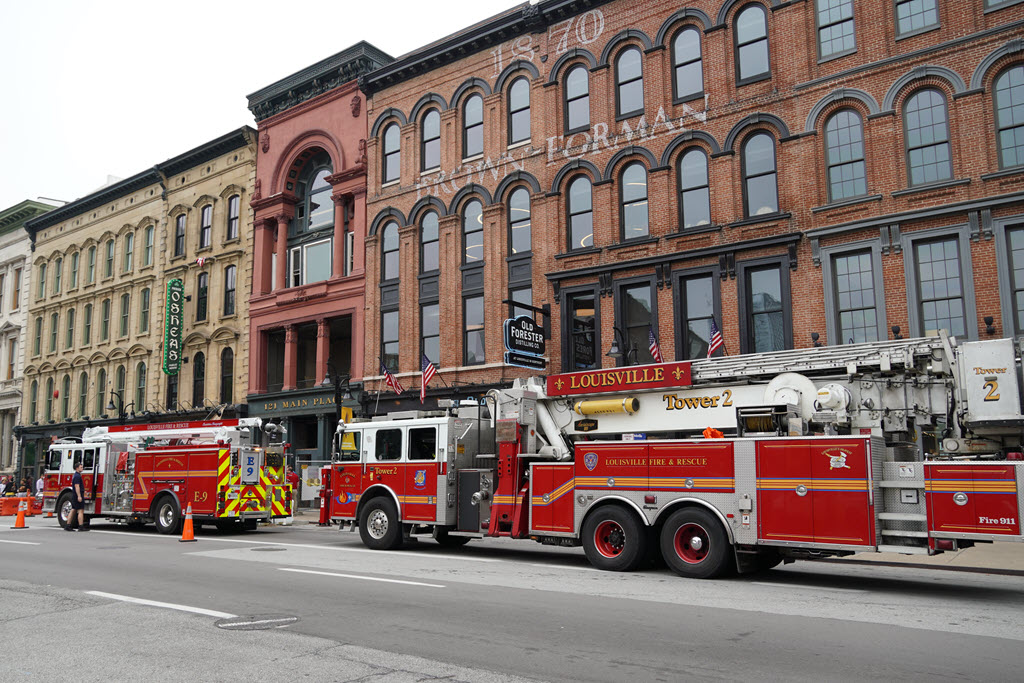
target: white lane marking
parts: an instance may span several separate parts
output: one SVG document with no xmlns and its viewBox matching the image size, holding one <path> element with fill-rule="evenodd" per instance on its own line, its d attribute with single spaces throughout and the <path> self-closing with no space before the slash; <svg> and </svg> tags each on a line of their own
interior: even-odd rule
<svg viewBox="0 0 1024 683">
<path fill-rule="evenodd" d="M 0 543 L 20 544 L 25 545 L 41 545 L 37 542 L 17 541 L 11 540 L 6 540 L 0 539 Z"/>
<path fill-rule="evenodd" d="M 184 605 L 149 600 L 97 591 L 86 591 L 87 594 L 119 601 L 182 611 L 220 618 L 234 618 L 238 615 L 201 608 Z"/>
<path fill-rule="evenodd" d="M 540 567 L 549 569 L 558 568 L 569 570 L 589 572 L 599 572 L 604 571 L 590 567 L 576 567 L 565 565 L 552 564 L 534 563 L 530 563 L 530 566 Z"/>
<path fill-rule="evenodd" d="M 428 587 L 441 588 L 447 588 L 443 585 L 411 581 L 399 580 L 365 576 L 319 571 L 279 567 L 280 570 L 284 571 L 345 578 L 407 585 Z"/>
<path fill-rule="evenodd" d="M 809 585 L 766 582 L 761 582 L 755 581 L 750 583 L 757 585 L 809 590 L 838 592 L 855 593 L 864 593 L 869 591 L 859 589 L 855 589 L 828 587 L 813 586 Z"/>
<path fill-rule="evenodd" d="M 279 625 L 274 628 L 279 628 L 291 625 L 297 621 L 297 617 L 285 617 L 283 618 L 279 618 L 240 622 L 232 622 L 225 624 L 221 624 L 220 628 L 229 630 L 233 628 L 256 625 L 278 623 Z"/>
</svg>

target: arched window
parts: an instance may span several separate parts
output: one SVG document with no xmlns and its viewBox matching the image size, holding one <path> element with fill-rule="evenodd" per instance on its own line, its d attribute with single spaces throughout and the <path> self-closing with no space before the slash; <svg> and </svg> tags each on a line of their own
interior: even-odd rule
<svg viewBox="0 0 1024 683">
<path fill-rule="evenodd" d="M 398 180 L 400 176 L 400 126 L 396 123 L 391 123 L 385 127 L 382 138 L 383 144 L 383 176 L 382 181 L 386 183 Z"/>
<path fill-rule="evenodd" d="M 184 255 L 185 248 L 186 226 L 186 218 L 185 214 L 181 214 L 176 217 L 175 222 L 174 251 L 174 256 L 180 256 Z"/>
<path fill-rule="evenodd" d="M 228 201 L 228 212 L 225 239 L 230 241 L 239 237 L 240 211 L 240 199 L 239 195 L 232 195 Z M 147 240 L 149 239 L 149 235 L 147 231 Z"/>
<path fill-rule="evenodd" d="M 202 272 L 197 275 L 196 296 L 196 321 L 203 321 L 207 319 L 209 286 L 209 273 Z"/>
<path fill-rule="evenodd" d="M 381 277 L 382 281 L 396 280 L 400 276 L 399 266 L 399 242 L 398 227 L 397 223 L 390 221 L 384 227 L 382 234 L 382 264 Z"/>
<path fill-rule="evenodd" d="M 115 250 L 115 243 L 112 238 L 105 243 L 104 277 L 111 277 L 113 274 L 114 254 Z"/>
<path fill-rule="evenodd" d="M 421 170 L 426 171 L 440 167 L 440 137 L 441 133 L 440 126 L 440 113 L 437 109 L 432 109 L 424 115 L 422 120 L 421 145 Z"/>
<path fill-rule="evenodd" d="M 232 348 L 224 348 L 221 354 L 220 399 L 220 403 L 225 404 L 233 404 L 233 398 L 234 356 Z"/>
<path fill-rule="evenodd" d="M 530 81 L 525 77 L 520 77 L 513 81 L 509 89 L 508 100 L 508 117 L 509 143 L 510 145 L 529 140 L 531 136 L 530 97 Z"/>
<path fill-rule="evenodd" d="M 63 258 L 57 258 L 54 265 L 53 293 L 58 295 L 61 291 L 62 285 L 62 280 Z"/>
<path fill-rule="evenodd" d="M 59 313 L 55 312 L 51 314 L 50 340 L 49 349 L 50 352 L 55 352 L 57 348 L 58 331 L 59 321 Z"/>
<path fill-rule="evenodd" d="M 46 286 L 47 272 L 47 263 L 41 263 L 38 268 L 38 274 L 37 299 L 43 299 L 46 294 L 45 290 Z"/>
<path fill-rule="evenodd" d="M 688 27 L 677 33 L 672 43 L 674 99 L 678 101 L 689 100 L 703 95 L 703 78 L 700 33 L 696 28 Z"/>
<path fill-rule="evenodd" d="M 476 93 L 466 98 L 463 109 L 463 158 L 469 158 L 482 154 L 483 150 L 483 98 Z"/>
<path fill-rule="evenodd" d="M 420 273 L 428 273 L 439 270 L 439 222 L 437 214 L 432 211 L 424 212 L 421 222 L 421 250 Z"/>
<path fill-rule="evenodd" d="M 88 384 L 88 376 L 87 372 L 81 372 L 79 379 L 78 415 L 80 419 L 87 414 Z"/>
<path fill-rule="evenodd" d="M 83 345 L 87 345 L 91 343 L 91 328 L 92 324 L 93 304 L 85 304 L 84 313 L 82 335 L 82 341 Z"/>
<path fill-rule="evenodd" d="M 753 3 L 741 10 L 736 16 L 734 27 L 736 72 L 737 84 L 741 85 L 765 78 L 770 76 L 769 48 L 766 13 L 763 6 Z"/>
<path fill-rule="evenodd" d="M 101 306 L 101 329 L 100 340 L 105 341 L 109 339 L 109 331 L 111 308 L 111 303 L 110 299 L 103 299 Z"/>
<path fill-rule="evenodd" d="M 54 378 L 47 378 L 47 391 L 45 399 L 46 403 L 45 416 L 46 421 L 53 421 Z"/>
<path fill-rule="evenodd" d="M 745 216 L 750 217 L 778 213 L 777 179 L 774 138 L 763 131 L 749 137 L 743 145 L 742 160 L 744 191 Z"/>
<path fill-rule="evenodd" d="M 289 235 L 289 286 L 294 287 L 329 279 L 332 273 L 333 237 L 335 218 L 335 204 L 331 197 L 333 188 L 328 179 L 333 173 L 333 166 L 330 157 L 322 151 L 307 163 L 298 186 L 299 202 L 296 206 L 296 212 Z"/>
<path fill-rule="evenodd" d="M 569 240 L 568 249 L 573 250 L 593 247 L 593 223 L 592 190 L 590 179 L 585 176 L 578 176 L 570 182 L 568 196 L 568 232 Z"/>
<path fill-rule="evenodd" d="M 509 241 L 509 255 L 528 253 L 532 250 L 531 237 L 531 217 L 530 194 L 526 188 L 518 187 L 510 193 L 508 201 Z"/>
<path fill-rule="evenodd" d="M 130 294 L 126 293 L 121 295 L 120 308 L 120 323 L 119 336 L 122 337 L 127 336 L 129 331 L 130 307 Z"/>
<path fill-rule="evenodd" d="M 848 109 L 837 111 L 825 123 L 826 162 L 830 200 L 834 202 L 844 199 L 866 195 L 866 167 L 864 155 L 863 126 L 858 112 Z"/>
<path fill-rule="evenodd" d="M 708 160 L 704 151 L 698 148 L 691 148 L 680 157 L 678 174 L 679 180 L 680 204 L 680 225 L 683 230 L 711 224 L 709 185 Z"/>
<path fill-rule="evenodd" d="M 298 221 L 297 232 L 304 233 L 314 232 L 328 228 L 332 228 L 334 224 L 334 203 L 331 197 L 333 189 L 327 179 L 333 172 L 328 159 L 320 157 L 315 165 L 315 170 L 311 176 L 307 176 L 307 180 L 302 189 L 302 202 L 297 208 Z"/>
<path fill-rule="evenodd" d="M 933 89 L 926 89 L 917 92 L 908 99 L 904 107 L 904 131 L 909 181 L 910 186 L 946 180 L 952 178 L 951 155 L 946 100 L 943 94 Z"/>
<path fill-rule="evenodd" d="M 223 316 L 235 315 L 236 274 L 236 266 L 230 265 L 225 268 L 224 273 L 224 285 Z"/>
<path fill-rule="evenodd" d="M 644 94 L 642 60 L 642 53 L 637 47 L 630 47 L 620 52 L 615 61 L 616 76 L 616 85 L 617 113 L 618 117 L 624 117 L 642 113 L 644 109 Z"/>
<path fill-rule="evenodd" d="M 87 258 L 87 282 L 92 284 L 95 280 L 96 252 L 96 246 L 91 246 L 88 251 Z"/>
<path fill-rule="evenodd" d="M 125 390 L 127 385 L 126 368 L 124 365 L 119 365 L 116 370 L 116 392 L 123 401 L 125 397 Z M 122 410 L 125 408 L 122 404 Z"/>
<path fill-rule="evenodd" d="M 149 320 L 151 304 L 151 291 L 149 288 L 145 288 L 141 291 L 140 302 L 139 327 L 139 333 L 145 333 L 149 331 Z"/>
<path fill-rule="evenodd" d="M 136 388 L 134 402 L 136 411 L 140 412 L 146 409 L 146 364 L 143 362 L 138 362 L 136 369 Z"/>
<path fill-rule="evenodd" d="M 105 414 L 105 404 L 107 382 L 105 369 L 101 368 L 98 372 L 97 378 L 95 400 L 95 416 L 99 416 Z"/>
<path fill-rule="evenodd" d="M 30 410 L 29 421 L 33 423 L 37 421 L 38 397 L 38 381 L 33 380 L 30 391 Z"/>
<path fill-rule="evenodd" d="M 995 80 L 994 87 L 996 126 L 1001 168 L 1009 168 L 1024 165 L 1024 65 L 1017 65 L 1001 73 Z"/>
<path fill-rule="evenodd" d="M 133 269 L 134 253 L 134 232 L 130 232 L 125 235 L 123 244 L 124 248 L 123 255 L 123 261 L 122 268 L 123 272 L 128 272 Z"/>
<path fill-rule="evenodd" d="M 205 356 L 203 352 L 197 352 L 193 359 L 193 367 L 192 404 L 194 408 L 202 406 L 205 396 Z"/>
<path fill-rule="evenodd" d="M 71 349 L 73 346 L 73 341 L 75 326 L 76 309 L 73 308 L 68 310 L 66 314 L 65 337 L 65 349 Z"/>
<path fill-rule="evenodd" d="M 570 133 L 588 130 L 590 126 L 589 73 L 585 65 L 579 64 L 571 68 L 567 73 L 565 81 L 565 132 Z"/>
<path fill-rule="evenodd" d="M 72 289 L 77 288 L 78 284 L 78 280 L 80 256 L 79 252 L 72 253 L 71 259 L 69 283 L 69 287 Z"/>
<path fill-rule="evenodd" d="M 155 230 L 154 226 L 148 226 L 144 232 L 144 249 L 143 266 L 149 266 L 153 264 Z"/>
<path fill-rule="evenodd" d="M 70 417 L 70 405 L 71 379 L 69 374 L 65 374 L 63 378 L 61 392 L 61 418 L 66 419 Z"/>
<path fill-rule="evenodd" d="M 199 246 L 200 249 L 211 246 L 212 222 L 212 205 L 207 204 L 202 207 L 200 217 Z"/>
<path fill-rule="evenodd" d="M 482 203 L 478 200 L 474 199 L 467 202 L 463 208 L 463 265 L 483 264 L 483 240 Z"/>
<path fill-rule="evenodd" d="M 620 239 L 625 240 L 646 237 L 649 233 L 649 220 L 647 194 L 647 170 L 641 162 L 635 162 L 626 166 L 622 173 L 620 181 L 620 193 L 621 211 L 620 216 L 621 232 Z"/>
</svg>

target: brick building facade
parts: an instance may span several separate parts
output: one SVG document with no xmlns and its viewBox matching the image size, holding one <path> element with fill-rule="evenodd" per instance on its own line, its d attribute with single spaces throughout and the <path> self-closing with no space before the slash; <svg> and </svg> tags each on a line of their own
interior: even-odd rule
<svg viewBox="0 0 1024 683">
<path fill-rule="evenodd" d="M 23 400 L 20 433 L 23 468 L 33 467 L 53 437 L 80 436 L 86 426 L 136 421 L 155 422 L 243 414 L 248 372 L 248 314 L 253 240 L 250 202 L 255 170 L 255 130 L 245 126 L 126 179 L 114 183 L 25 223 L 33 242 L 31 291 L 27 295 L 27 330 L 24 352 Z M 163 371 L 167 282 L 180 278 L 186 297 L 181 325 L 179 369 L 173 375 Z"/>
<path fill-rule="evenodd" d="M 366 379 L 373 381 L 381 357 L 414 387 L 425 353 L 448 383 L 483 388 L 529 372 L 502 364 L 502 327 L 508 299 L 552 307 L 549 367 L 553 372 L 652 359 L 648 341 L 653 333 L 666 360 L 706 358 L 713 324 L 721 329 L 727 354 L 922 335 L 941 328 L 970 339 L 1024 333 L 1024 230 L 1024 3 L 1013 0 L 796 0 L 694 0 L 689 3 L 546 0 L 517 7 L 398 59 L 362 79 L 369 107 Z M 616 360 L 606 355 L 615 343 L 624 354 Z"/>
</svg>

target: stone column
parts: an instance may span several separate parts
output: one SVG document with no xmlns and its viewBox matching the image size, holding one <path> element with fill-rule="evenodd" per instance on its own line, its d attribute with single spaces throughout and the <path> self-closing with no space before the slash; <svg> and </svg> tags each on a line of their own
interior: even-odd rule
<svg viewBox="0 0 1024 683">
<path fill-rule="evenodd" d="M 274 290 L 284 290 L 287 286 L 288 263 L 287 254 L 288 220 L 287 216 L 282 215 L 277 217 L 277 266 L 276 281 L 274 284 Z"/>
<path fill-rule="evenodd" d="M 297 329 L 295 325 L 287 325 L 285 335 L 285 353 L 283 390 L 287 391 L 296 389 L 297 381 Z"/>
<path fill-rule="evenodd" d="M 330 333 L 329 324 L 326 319 L 322 318 L 317 320 L 317 325 L 316 372 L 314 379 L 318 383 L 322 381 L 326 374 L 330 347 Z"/>
</svg>

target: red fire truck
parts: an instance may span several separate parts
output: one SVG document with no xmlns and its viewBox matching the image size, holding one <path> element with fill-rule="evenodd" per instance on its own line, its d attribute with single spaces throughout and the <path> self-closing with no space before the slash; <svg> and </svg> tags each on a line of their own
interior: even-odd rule
<svg viewBox="0 0 1024 683">
<path fill-rule="evenodd" d="M 50 446 L 44 478 L 44 511 L 56 511 L 60 526 L 66 526 L 72 507 L 71 484 L 75 462 L 83 463 L 83 481 L 86 494 L 85 513 L 87 518 L 100 517 L 134 526 L 153 522 L 162 534 L 178 533 L 187 506 L 191 504 L 195 524 L 212 523 L 223 529 L 238 527 L 254 531 L 259 522 L 289 516 L 292 491 L 284 476 L 283 446 L 279 441 L 263 446 L 264 434 L 271 440 L 284 434 L 279 426 L 254 418 L 230 420 L 96 427 L 85 429 L 82 439 L 63 439 Z"/>
<path fill-rule="evenodd" d="M 329 491 L 323 498 L 333 520 L 358 531 L 368 548 L 391 549 L 416 536 L 431 536 L 442 544 L 460 545 L 474 538 L 505 536 L 564 546 L 582 546 L 592 565 L 611 571 L 631 571 L 656 552 L 680 576 L 704 578 L 771 567 L 782 561 L 874 551 L 932 554 L 992 541 L 1023 541 L 1019 519 L 1023 485 L 1020 348 L 1010 339 L 961 343 L 944 336 L 569 373 L 515 382 L 513 388 L 491 391 L 484 401 L 449 406 L 435 413 L 401 413 L 338 425 Z"/>
</svg>

